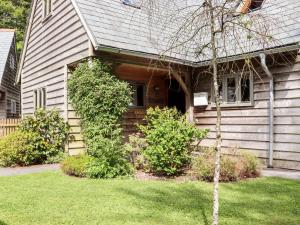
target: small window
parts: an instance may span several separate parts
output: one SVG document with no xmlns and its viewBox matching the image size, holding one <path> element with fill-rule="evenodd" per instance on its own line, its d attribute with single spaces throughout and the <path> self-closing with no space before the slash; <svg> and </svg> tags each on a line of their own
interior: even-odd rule
<svg viewBox="0 0 300 225">
<path fill-rule="evenodd" d="M 130 84 L 132 85 L 133 93 L 132 99 L 133 99 L 131 104 L 130 105 L 130 106 L 135 107 L 144 107 L 145 105 L 145 85 L 143 84 Z"/>
<path fill-rule="evenodd" d="M 136 0 L 122 0 L 122 3 L 125 5 L 133 7 L 138 9 L 142 8 L 136 3 Z"/>
<path fill-rule="evenodd" d="M 17 109 L 16 102 L 15 100 L 11 100 L 10 110 L 11 114 L 16 114 L 17 112 L 17 110 L 16 107 Z"/>
<path fill-rule="evenodd" d="M 243 77 L 236 75 L 238 76 L 224 76 L 222 80 L 220 82 L 219 90 L 221 103 L 224 105 L 239 105 L 248 104 L 246 105 L 252 104 L 253 98 L 253 80 L 252 75 L 247 75 L 241 76 Z M 212 99 L 212 102 L 214 102 L 214 99 Z"/>
<path fill-rule="evenodd" d="M 241 0 L 241 3 L 238 10 L 240 13 L 244 13 L 244 14 L 257 10 L 261 8 L 264 1 L 265 0 Z"/>
<path fill-rule="evenodd" d="M 43 89 L 34 90 L 34 104 L 35 110 L 41 108 L 45 109 L 46 107 L 46 90 L 45 88 L 41 88 Z"/>
<path fill-rule="evenodd" d="M 15 69 L 16 65 L 15 60 L 15 58 L 13 54 L 10 54 L 9 60 L 10 66 L 11 69 Z"/>
<path fill-rule="evenodd" d="M 44 17 L 47 17 L 52 11 L 52 0 L 44 0 L 43 6 L 44 8 Z"/>
</svg>

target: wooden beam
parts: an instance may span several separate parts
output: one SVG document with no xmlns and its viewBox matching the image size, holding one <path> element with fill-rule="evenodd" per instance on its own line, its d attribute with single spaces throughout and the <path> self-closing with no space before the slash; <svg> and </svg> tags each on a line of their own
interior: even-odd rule
<svg viewBox="0 0 300 225">
<path fill-rule="evenodd" d="M 183 90 L 186 96 L 189 96 L 190 94 L 188 88 L 185 83 L 180 74 L 176 71 L 172 71 L 172 74 L 175 79 L 176 79 L 180 86 Z"/>
</svg>

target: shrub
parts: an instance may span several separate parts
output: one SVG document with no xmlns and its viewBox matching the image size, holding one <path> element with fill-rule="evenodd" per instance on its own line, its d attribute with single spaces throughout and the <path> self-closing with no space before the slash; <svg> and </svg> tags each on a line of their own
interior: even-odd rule
<svg viewBox="0 0 300 225">
<path fill-rule="evenodd" d="M 41 163 L 41 158 L 42 160 L 41 154 L 36 147 L 34 143 L 37 141 L 37 137 L 35 133 L 29 132 L 25 132 L 17 131 L 7 136 L 0 140 L 0 166 L 6 167 L 13 166 L 24 166 Z"/>
<path fill-rule="evenodd" d="M 39 153 L 39 163 L 49 162 L 53 162 L 60 159 L 64 151 L 65 146 L 68 136 L 69 128 L 68 124 L 64 122 L 64 119 L 60 116 L 59 112 L 55 110 L 47 111 L 43 109 L 39 109 L 35 111 L 34 116 L 29 116 L 23 119 L 20 124 L 19 130 L 25 133 L 33 133 L 35 137 L 34 142 L 29 143 L 35 146 L 35 150 Z"/>
<path fill-rule="evenodd" d="M 165 175 L 174 175 L 180 172 L 186 166 L 190 163 L 192 147 L 193 142 L 202 140 L 207 134 L 208 130 L 200 130 L 195 127 L 195 125 L 188 123 L 185 115 L 181 115 L 176 109 L 167 109 L 169 108 L 159 109 L 158 107 L 154 109 L 150 107 L 147 111 L 145 119 L 148 125 L 139 125 L 139 129 L 144 134 L 147 144 L 147 148 L 143 149 L 142 153 L 147 162 L 147 165 L 153 173 Z"/>
<path fill-rule="evenodd" d="M 88 170 L 91 177 L 100 178 L 109 178 L 126 175 L 131 173 L 130 165 L 127 153 L 123 143 L 121 126 L 119 122 L 123 114 L 127 109 L 131 101 L 131 90 L 129 84 L 116 78 L 111 72 L 109 67 L 96 59 L 92 64 L 87 63 L 81 63 L 73 73 L 68 83 L 69 97 L 74 108 L 81 119 L 81 125 L 86 142 L 87 148 L 87 154 L 94 157 L 89 169 Z"/>
<path fill-rule="evenodd" d="M 87 171 L 86 173 L 89 164 L 92 159 L 90 156 L 83 154 L 82 155 L 72 156 L 70 156 L 65 159 L 61 162 L 61 168 L 63 172 L 69 175 L 73 176 L 82 177 L 86 177 L 87 175 Z"/>
<path fill-rule="evenodd" d="M 249 153 L 240 153 L 237 151 L 233 151 L 228 155 L 222 155 L 221 160 L 220 182 L 227 182 L 236 181 L 240 179 L 244 179 L 259 176 L 259 163 L 257 158 L 253 155 Z M 192 166 L 192 172 L 196 178 L 205 181 L 212 182 L 214 178 L 215 160 L 215 152 L 213 148 L 211 148 L 203 151 L 200 156 L 196 157 L 193 161 Z"/>
</svg>

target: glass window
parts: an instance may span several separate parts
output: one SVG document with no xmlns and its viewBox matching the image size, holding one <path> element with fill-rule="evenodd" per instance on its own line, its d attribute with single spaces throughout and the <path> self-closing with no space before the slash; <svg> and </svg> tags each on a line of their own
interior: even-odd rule
<svg viewBox="0 0 300 225">
<path fill-rule="evenodd" d="M 227 102 L 236 102 L 236 80 L 233 76 L 232 78 L 227 78 Z"/>
<path fill-rule="evenodd" d="M 44 17 L 46 17 L 51 13 L 52 9 L 52 0 L 44 0 L 44 6 L 43 4 L 44 8 Z"/>
<path fill-rule="evenodd" d="M 45 88 L 41 88 L 43 89 L 34 90 L 34 102 L 35 110 L 41 108 L 45 109 L 46 107 L 46 90 Z"/>
<path fill-rule="evenodd" d="M 236 75 L 238 76 L 227 76 L 223 77 L 223 78 L 219 85 L 219 91 L 221 103 L 226 104 L 252 103 L 251 102 L 253 98 L 253 87 L 252 89 L 253 84 L 252 75 L 243 76 L 243 77 Z"/>
</svg>

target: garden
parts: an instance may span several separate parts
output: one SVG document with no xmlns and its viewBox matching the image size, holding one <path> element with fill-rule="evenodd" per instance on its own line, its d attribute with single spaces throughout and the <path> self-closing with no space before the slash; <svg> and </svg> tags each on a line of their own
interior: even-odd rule
<svg viewBox="0 0 300 225">
<path fill-rule="evenodd" d="M 65 144 L 72 139 L 69 126 L 56 110 L 39 109 L 33 115 L 23 119 L 16 132 L 0 140 L 0 167 L 24 166 L 60 162 L 62 172 L 50 172 L 32 175 L 9 177 L 0 177 L 0 224 L 152 224 L 211 224 L 212 193 L 215 165 L 215 148 L 200 148 L 199 144 L 210 132 L 206 129 L 200 130 L 193 124 L 187 122 L 186 117 L 173 108 L 148 108 L 144 125 L 137 125 L 138 133 L 130 135 L 126 142 L 121 125 L 123 115 L 131 101 L 132 91 L 129 84 L 116 78 L 106 64 L 96 60 L 92 63 L 81 63 L 73 73 L 68 83 L 69 98 L 81 121 L 81 126 L 87 150 L 78 156 L 68 156 L 64 149 Z M 257 158 L 249 153 L 233 149 L 230 153 L 221 156 L 220 191 L 220 224 L 300 224 L 300 219 L 300 182 L 275 178 L 260 178 L 260 164 Z"/>
</svg>

